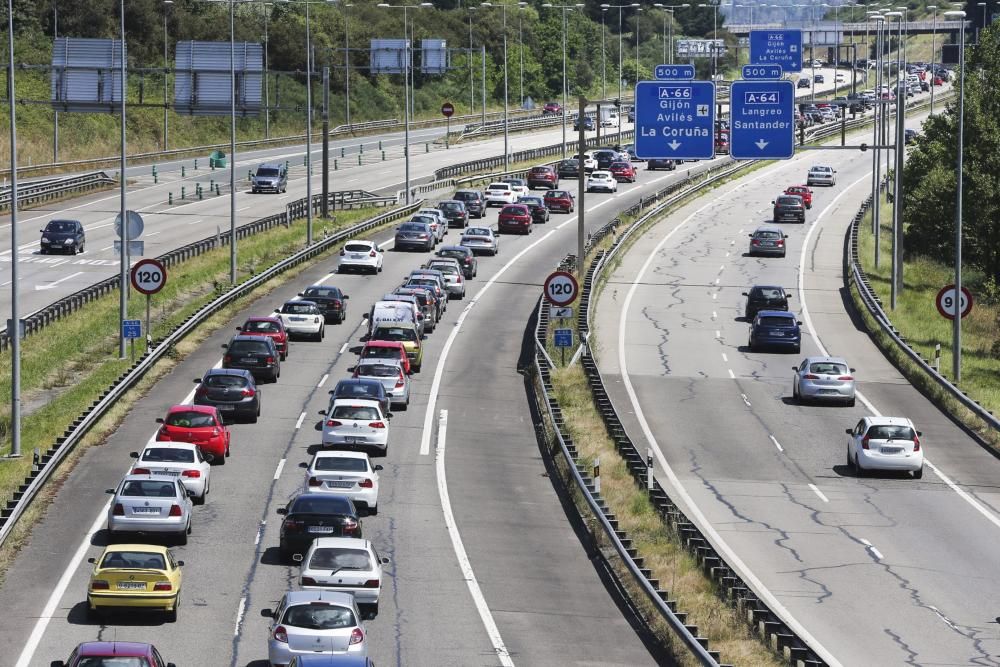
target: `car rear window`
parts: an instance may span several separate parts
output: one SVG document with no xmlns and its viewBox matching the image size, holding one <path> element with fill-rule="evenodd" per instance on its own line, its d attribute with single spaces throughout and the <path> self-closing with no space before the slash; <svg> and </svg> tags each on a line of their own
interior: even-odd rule
<svg viewBox="0 0 1000 667">
<path fill-rule="evenodd" d="M 176 491 L 174 483 L 148 480 L 129 480 L 123 485 L 120 495 L 130 497 L 155 497 L 172 498 L 176 496 Z"/>
<path fill-rule="evenodd" d="M 294 302 L 284 303 L 281 311 L 286 314 L 312 314 L 314 311 L 314 305 Z"/>
<path fill-rule="evenodd" d="M 400 231 L 413 232 L 425 232 L 427 231 L 424 223 L 405 223 L 400 226 Z"/>
<path fill-rule="evenodd" d="M 367 406 L 361 406 L 339 405 L 334 407 L 333 411 L 331 415 L 334 419 L 343 419 L 363 421 L 366 420 L 375 420 L 379 418 L 378 412 L 375 407 Z"/>
<path fill-rule="evenodd" d="M 877 425 L 869 428 L 867 434 L 871 439 L 882 440 L 894 439 L 895 440 L 913 440 L 915 435 L 913 431 L 909 426 L 893 425 Z"/>
<path fill-rule="evenodd" d="M 455 199 L 461 201 L 478 201 L 480 197 L 478 193 L 472 192 L 457 192 L 454 196 Z"/>
<path fill-rule="evenodd" d="M 351 502 L 346 498 L 335 496 L 325 496 L 311 495 L 307 497 L 300 496 L 295 499 L 288 511 L 290 515 L 293 513 L 308 514 L 353 514 Z"/>
<path fill-rule="evenodd" d="M 444 249 L 439 251 L 439 255 L 442 257 L 450 257 L 462 260 L 471 254 L 471 251 L 464 249 Z"/>
<path fill-rule="evenodd" d="M 348 457 L 323 456 L 316 459 L 313 468 L 317 471 L 334 471 L 357 472 L 368 472 L 368 465 L 365 459 Z"/>
<path fill-rule="evenodd" d="M 797 325 L 794 320 L 790 318 L 774 316 L 764 316 L 759 319 L 759 323 L 763 326 L 791 328 Z"/>
<path fill-rule="evenodd" d="M 166 568 L 165 560 L 162 554 L 145 552 L 130 552 L 122 551 L 120 552 L 112 552 L 105 555 L 101 563 L 102 568 L 152 569 L 157 569 L 162 570 Z"/>
<path fill-rule="evenodd" d="M 378 389 L 373 383 L 355 382 L 348 381 L 337 384 L 334 395 L 335 398 L 351 397 L 360 398 L 378 398 L 379 394 Z"/>
<path fill-rule="evenodd" d="M 846 365 L 829 362 L 818 362 L 810 364 L 809 371 L 812 373 L 834 375 L 844 375 L 848 374 L 848 369 Z"/>
<path fill-rule="evenodd" d="M 96 656 L 85 656 L 79 658 L 75 665 L 78 667 L 149 667 L 148 661 L 143 657 L 136 657 L 116 656 L 112 657 Z"/>
<path fill-rule="evenodd" d="M 248 386 L 248 381 L 244 378 L 239 376 L 219 374 L 220 375 L 209 375 L 204 379 L 203 384 L 209 387 L 222 388 L 243 388 Z"/>
<path fill-rule="evenodd" d="M 779 239 L 783 236 L 779 232 L 771 231 L 756 231 L 754 236 L 759 239 Z"/>
<path fill-rule="evenodd" d="M 265 321 L 248 321 L 243 325 L 242 330 L 245 332 L 272 333 L 280 332 L 280 326 L 277 322 Z"/>
<path fill-rule="evenodd" d="M 165 423 L 172 426 L 189 427 L 210 427 L 215 425 L 215 419 L 211 414 L 207 414 L 203 412 L 191 411 L 184 411 L 180 412 L 173 412 L 167 415 L 165 419 Z"/>
<path fill-rule="evenodd" d="M 459 269 L 454 264 L 441 262 L 443 263 L 432 263 L 429 267 L 440 271 L 443 273 L 455 275 L 459 274 Z"/>
<path fill-rule="evenodd" d="M 346 244 L 344 249 L 349 252 L 367 252 L 371 250 L 371 247 L 366 244 L 352 243 Z"/>
<path fill-rule="evenodd" d="M 523 204 L 527 206 L 542 206 L 543 202 L 542 198 L 538 197 L 521 197 L 518 201 L 519 204 Z"/>
<path fill-rule="evenodd" d="M 159 447 L 150 447 L 145 449 L 142 455 L 141 460 L 145 462 L 176 463 L 193 463 L 195 460 L 194 450 Z"/>
<path fill-rule="evenodd" d="M 331 287 L 322 287 L 318 288 L 309 288 L 302 293 L 306 298 L 311 297 L 339 298 L 340 294 L 339 288 Z M 366 246 L 363 250 L 367 250 Z"/>
<path fill-rule="evenodd" d="M 366 346 L 363 350 L 362 356 L 365 358 L 380 358 L 397 359 L 401 358 L 399 349 L 394 347 Z"/>
<path fill-rule="evenodd" d="M 352 609 L 333 605 L 326 603 L 295 605 L 287 608 L 280 623 L 304 629 L 319 630 L 327 630 L 353 627 L 357 625 Z"/>
<path fill-rule="evenodd" d="M 358 375 L 369 377 L 395 377 L 399 375 L 399 370 L 397 366 L 384 364 L 358 364 Z M 398 352 L 396 356 L 398 357 Z"/>
<path fill-rule="evenodd" d="M 490 230 L 485 228 L 469 228 L 464 232 L 463 236 L 490 236 Z"/>
<path fill-rule="evenodd" d="M 491 190 L 504 191 L 511 189 L 508 184 L 492 184 L 487 187 L 487 190 Z"/>
<path fill-rule="evenodd" d="M 373 338 L 377 340 L 396 341 L 417 341 L 416 331 L 411 328 L 389 327 L 378 327 L 373 334 Z"/>
<path fill-rule="evenodd" d="M 799 203 L 799 199 L 795 197 L 782 197 L 778 199 L 778 205 L 789 206 L 797 206 Z"/>
<path fill-rule="evenodd" d="M 321 548 L 315 550 L 307 566 L 312 569 L 331 570 L 335 572 L 345 570 L 358 570 L 363 571 L 373 569 L 368 550 L 344 548 Z"/>
<path fill-rule="evenodd" d="M 459 211 L 462 209 L 462 205 L 457 203 L 443 203 L 439 205 L 442 211 Z"/>
<path fill-rule="evenodd" d="M 232 354 L 265 354 L 270 351 L 267 343 L 261 340 L 253 341 L 243 340 L 234 341 L 229 345 L 228 352 Z"/>
<path fill-rule="evenodd" d="M 752 290 L 751 295 L 756 298 L 773 299 L 781 299 L 785 297 L 783 291 L 778 288 L 756 288 Z"/>
<path fill-rule="evenodd" d="M 509 214 L 522 215 L 527 213 L 527 207 L 523 205 L 509 205 L 511 206 L 506 206 L 501 210 L 501 214 Z"/>
</svg>

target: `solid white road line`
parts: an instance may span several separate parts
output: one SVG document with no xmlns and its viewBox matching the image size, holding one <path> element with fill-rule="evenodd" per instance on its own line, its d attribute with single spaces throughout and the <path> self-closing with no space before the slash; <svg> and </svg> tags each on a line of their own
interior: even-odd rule
<svg viewBox="0 0 1000 667">
<path fill-rule="evenodd" d="M 778 450 L 780 452 L 784 452 L 784 449 L 773 435 L 769 435 L 770 439 Z"/>
<path fill-rule="evenodd" d="M 330 374 L 326 373 L 328 374 L 324 374 L 317 385 L 317 388 L 322 388 L 328 379 Z"/>
<path fill-rule="evenodd" d="M 203 218 L 200 218 L 191 222 L 187 223 L 189 225 L 194 225 L 199 223 L 202 222 Z"/>
<path fill-rule="evenodd" d="M 345 342 L 339 351 L 339 354 L 343 354 L 348 348 L 349 347 L 349 343 Z"/>
<path fill-rule="evenodd" d="M 295 427 L 296 430 L 300 429 L 305 418 L 307 413 L 304 410 L 299 416 L 296 422 Z"/>
<path fill-rule="evenodd" d="M 809 483 L 808 486 L 823 502 L 829 502 L 829 500 L 819 489 L 815 484 Z"/>
<path fill-rule="evenodd" d="M 255 540 L 255 546 L 258 546 L 262 537 L 266 524 L 266 520 L 262 520 L 259 525 L 256 535 Z"/>
<path fill-rule="evenodd" d="M 741 397 L 743 401 L 747 407 L 752 407 L 752 405 L 749 399 L 746 395 L 745 393 L 741 393 Z"/>
<path fill-rule="evenodd" d="M 721 332 L 720 330 L 716 330 L 715 333 L 715 337 L 717 338 L 721 338 Z"/>
<path fill-rule="evenodd" d="M 274 480 L 278 480 L 280 477 L 284 466 L 287 459 L 282 458 L 277 465 L 273 478 Z M 305 413 L 300 416 L 300 421 L 304 417 Z"/>
<path fill-rule="evenodd" d="M 439 419 L 436 458 L 437 486 L 447 529 L 462 573 L 500 663 L 506 667 L 513 667 L 514 663 L 504 643 L 480 588 L 463 543 L 453 514 L 447 485 L 445 461 L 448 411 L 441 409 Z"/>
</svg>

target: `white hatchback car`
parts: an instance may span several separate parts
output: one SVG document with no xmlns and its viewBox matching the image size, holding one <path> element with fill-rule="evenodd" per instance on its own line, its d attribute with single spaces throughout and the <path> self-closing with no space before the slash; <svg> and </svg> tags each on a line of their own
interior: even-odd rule
<svg viewBox="0 0 1000 667">
<path fill-rule="evenodd" d="M 589 173 L 597 168 L 597 161 L 590 152 L 585 152 L 583 155 L 585 172 Z M 573 160 L 579 160 L 580 158 L 579 154 L 573 156 Z"/>
<path fill-rule="evenodd" d="M 389 559 L 380 556 L 370 541 L 362 538 L 346 537 L 322 537 L 314 540 L 305 556 L 301 558 L 300 584 L 303 590 L 326 590 L 330 588 L 353 595 L 361 613 L 369 618 L 377 616 L 382 582 L 382 565 L 388 563 Z"/>
<path fill-rule="evenodd" d="M 921 432 L 916 430 L 912 421 L 903 417 L 887 417 L 865 416 L 853 428 L 845 429 L 848 436 L 847 459 L 848 466 L 856 471 L 859 477 L 863 477 L 869 470 L 910 471 L 917 480 L 923 477 L 924 457 L 920 440 Z"/>
<path fill-rule="evenodd" d="M 352 447 L 372 448 L 378 450 L 383 456 L 387 453 L 389 428 L 388 419 L 391 413 L 383 414 L 380 404 L 377 400 L 349 399 L 335 399 L 331 401 L 329 408 L 319 413 L 326 417 L 323 425 L 322 440 L 323 446 Z"/>
<path fill-rule="evenodd" d="M 189 443 L 171 442 L 155 442 L 147 445 L 142 452 L 132 452 L 131 457 L 137 459 L 129 474 L 138 475 L 143 474 L 171 476 L 182 480 L 185 488 L 197 504 L 203 504 L 210 489 L 211 466 L 197 445 Z"/>
<path fill-rule="evenodd" d="M 494 205 L 499 206 L 516 202 L 518 196 L 508 183 L 503 183 L 499 182 L 489 184 L 485 190 L 486 206 L 489 207 Z"/>
<path fill-rule="evenodd" d="M 586 188 L 588 192 L 600 191 L 613 192 L 617 192 L 618 184 L 611 172 L 603 170 L 595 170 L 587 177 Z"/>
<path fill-rule="evenodd" d="M 363 452 L 339 451 L 326 451 L 320 450 L 315 453 L 311 462 L 302 465 L 306 466 L 303 492 L 332 493 L 349 497 L 357 507 L 367 509 L 369 514 L 377 514 L 379 487 L 379 472 L 383 466 L 372 464 L 368 455 Z"/>
<path fill-rule="evenodd" d="M 318 341 L 322 341 L 325 333 L 325 318 L 315 302 L 304 300 L 292 300 L 286 302 L 279 308 L 274 311 L 281 320 L 290 337 L 295 336 L 309 337 Z"/>
<path fill-rule="evenodd" d="M 383 271 L 384 251 L 374 241 L 352 239 L 346 242 L 340 253 L 337 271 L 343 273 L 350 271 L 366 272 L 374 274 Z"/>
</svg>

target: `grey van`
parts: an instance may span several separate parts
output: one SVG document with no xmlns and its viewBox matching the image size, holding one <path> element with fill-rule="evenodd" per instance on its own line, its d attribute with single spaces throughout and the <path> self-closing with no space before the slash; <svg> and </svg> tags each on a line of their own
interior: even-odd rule
<svg viewBox="0 0 1000 667">
<path fill-rule="evenodd" d="M 272 191 L 276 193 L 282 193 L 286 191 L 287 185 L 287 170 L 284 164 L 277 163 L 265 163 L 258 166 L 251 180 L 252 192 L 255 193 L 266 191 Z"/>
</svg>

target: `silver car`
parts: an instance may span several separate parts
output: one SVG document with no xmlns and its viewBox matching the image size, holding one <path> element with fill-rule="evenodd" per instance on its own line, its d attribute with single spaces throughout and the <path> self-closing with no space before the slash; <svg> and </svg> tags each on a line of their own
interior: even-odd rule
<svg viewBox="0 0 1000 667">
<path fill-rule="evenodd" d="M 780 228 L 772 226 L 761 226 L 749 235 L 750 240 L 749 249 L 749 256 L 762 255 L 776 255 L 784 258 L 786 254 L 786 245 L 785 240 L 787 236 Z"/>
<path fill-rule="evenodd" d="M 361 358 L 354 367 L 354 378 L 360 378 L 377 380 L 381 382 L 386 393 L 390 398 L 390 408 L 407 409 L 410 399 L 410 383 L 409 376 L 404 372 L 401 359 L 375 358 Z"/>
<path fill-rule="evenodd" d="M 439 208 L 420 208 L 414 216 L 423 215 L 434 217 L 438 223 L 434 228 L 439 241 L 443 240 L 449 229 L 449 224 L 447 216 Z"/>
<path fill-rule="evenodd" d="M 439 271 L 443 274 L 446 282 L 446 286 L 449 296 L 459 299 L 465 298 L 466 288 L 464 274 L 457 260 L 453 258 L 440 258 L 432 260 L 425 264 L 425 268 L 432 269 Z"/>
<path fill-rule="evenodd" d="M 186 544 L 192 521 L 192 502 L 183 483 L 174 476 L 151 474 L 127 474 L 116 489 L 107 489 L 107 493 L 114 496 L 108 511 L 107 529 L 113 536 L 125 533 L 152 533 L 173 535 L 179 544 Z"/>
<path fill-rule="evenodd" d="M 832 167 L 816 165 L 810 168 L 807 175 L 807 186 L 820 185 L 834 186 L 836 183 L 835 171 Z"/>
<path fill-rule="evenodd" d="M 499 239 L 494 233 L 491 228 L 485 227 L 469 227 L 464 232 L 460 240 L 460 245 L 468 247 L 476 254 L 487 253 L 491 255 L 496 255 L 499 251 Z"/>
<path fill-rule="evenodd" d="M 843 402 L 850 406 L 855 406 L 855 380 L 853 376 L 855 369 L 850 367 L 845 359 L 837 357 L 816 356 L 806 358 L 797 366 L 793 367 L 793 397 L 800 402 L 811 401 L 824 401 Z"/>
<path fill-rule="evenodd" d="M 272 620 L 268 629 L 268 649 L 270 665 L 288 665 L 293 657 L 316 654 L 345 654 L 368 656 L 367 634 L 354 596 L 350 593 L 324 590 L 287 591 L 275 609 L 262 609 L 261 615 Z"/>
</svg>

